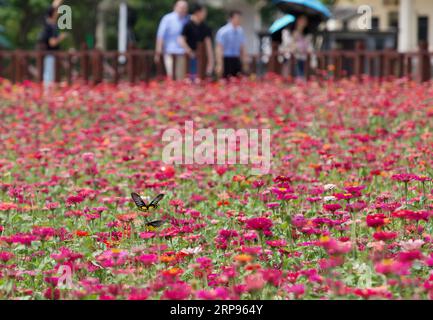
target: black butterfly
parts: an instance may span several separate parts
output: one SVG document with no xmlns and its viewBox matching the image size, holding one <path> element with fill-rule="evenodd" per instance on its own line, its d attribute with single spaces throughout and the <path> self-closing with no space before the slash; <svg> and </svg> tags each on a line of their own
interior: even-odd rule
<svg viewBox="0 0 433 320">
<path fill-rule="evenodd" d="M 148 231 L 154 231 L 156 230 L 164 224 L 165 222 L 161 220 L 156 220 L 158 221 L 149 222 L 145 224 L 147 232 Z"/>
<path fill-rule="evenodd" d="M 147 212 L 151 210 L 149 209 L 156 209 L 159 207 L 158 204 L 163 198 L 164 196 L 164 194 L 160 194 L 148 204 L 147 205 L 139 195 L 135 193 L 131 193 L 131 196 L 139 210 L 143 212 Z"/>
<path fill-rule="evenodd" d="M 145 212 L 146 212 L 150 211 L 150 209 L 157 209 L 158 207 L 158 203 L 163 199 L 164 195 L 165 194 L 160 194 L 153 200 L 148 204 L 147 205 L 139 195 L 135 193 L 131 193 L 131 196 L 139 210 Z M 145 225 L 147 230 L 149 231 L 153 231 L 157 229 L 163 225 L 165 221 L 159 220 L 156 221 L 148 222 Z"/>
</svg>

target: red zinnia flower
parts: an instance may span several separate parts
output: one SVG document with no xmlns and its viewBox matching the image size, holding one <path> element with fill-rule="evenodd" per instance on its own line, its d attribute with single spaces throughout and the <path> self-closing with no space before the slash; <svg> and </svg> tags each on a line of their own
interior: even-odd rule
<svg viewBox="0 0 433 320">
<path fill-rule="evenodd" d="M 420 220 L 428 221 L 430 214 L 428 211 L 422 211 L 402 210 L 398 210 L 400 211 L 393 212 L 392 215 L 394 217 L 401 218 L 414 221 L 422 221 Z"/>
<path fill-rule="evenodd" d="M 343 207 L 339 204 L 324 204 L 323 207 L 326 211 L 334 212 L 342 208 Z"/>
<path fill-rule="evenodd" d="M 74 233 L 79 237 L 85 237 L 89 235 L 89 233 L 85 231 L 79 230 L 78 230 Z"/>
<path fill-rule="evenodd" d="M 366 220 L 367 225 L 370 227 L 375 227 L 375 228 L 383 226 L 389 222 L 389 219 L 383 214 L 370 214 L 372 215 L 367 215 Z"/>
<path fill-rule="evenodd" d="M 389 232 L 379 231 L 381 232 L 376 232 L 373 234 L 373 238 L 378 241 L 386 241 L 395 239 L 398 235 L 398 233 L 396 232 Z"/>
</svg>

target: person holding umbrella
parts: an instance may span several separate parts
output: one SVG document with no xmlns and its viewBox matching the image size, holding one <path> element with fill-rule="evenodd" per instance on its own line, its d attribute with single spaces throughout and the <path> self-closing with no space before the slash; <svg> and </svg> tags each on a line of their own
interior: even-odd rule
<svg viewBox="0 0 433 320">
<path fill-rule="evenodd" d="M 296 72 L 295 76 L 299 78 L 305 78 L 305 71 L 307 59 L 308 55 L 313 53 L 313 43 L 311 34 L 309 33 L 308 24 L 308 18 L 304 15 L 302 15 L 297 18 L 290 37 L 289 43 L 290 51 L 295 59 L 295 72 Z"/>
<path fill-rule="evenodd" d="M 322 22 L 328 20 L 331 16 L 331 12 L 323 3 L 318 0 L 273 0 L 273 2 L 279 9 L 288 14 L 294 15 L 296 17 L 303 15 L 307 16 L 309 18 L 309 22 L 312 26 L 316 27 Z"/>
<path fill-rule="evenodd" d="M 290 50 L 291 48 L 291 38 L 289 28 L 289 26 L 295 22 L 296 18 L 293 16 L 288 14 L 280 18 L 273 23 L 269 29 L 269 32 L 271 36 L 272 44 L 272 48 L 273 54 L 271 58 L 273 60 L 271 61 L 273 68 L 278 63 L 279 57 L 282 57 L 282 74 L 285 78 L 289 74 L 290 60 L 292 54 Z M 279 54 L 274 54 L 277 52 Z"/>
<path fill-rule="evenodd" d="M 279 9 L 288 14 L 290 14 L 296 17 L 296 21 L 292 31 L 290 40 L 292 53 L 295 57 L 296 61 L 296 75 L 299 77 L 304 77 L 307 58 L 309 53 L 313 52 L 312 38 L 311 33 L 323 22 L 327 20 L 331 17 L 331 13 L 327 7 L 323 3 L 318 0 L 273 0 L 273 3 L 276 4 Z"/>
</svg>

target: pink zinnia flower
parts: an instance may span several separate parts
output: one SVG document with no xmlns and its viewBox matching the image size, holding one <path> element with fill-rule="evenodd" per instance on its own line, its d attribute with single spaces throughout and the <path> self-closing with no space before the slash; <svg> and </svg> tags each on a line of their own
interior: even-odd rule
<svg viewBox="0 0 433 320">
<path fill-rule="evenodd" d="M 60 298 L 60 290 L 56 288 L 52 288 L 50 287 L 44 292 L 44 296 L 46 299 L 53 300 L 59 300 Z"/>
<path fill-rule="evenodd" d="M 287 245 L 287 241 L 283 240 L 269 240 L 271 241 L 266 241 L 267 244 L 271 247 L 283 247 Z"/>
<path fill-rule="evenodd" d="M 197 291 L 196 296 L 198 299 L 207 300 L 227 300 L 229 297 L 229 292 L 227 288 L 223 287 L 217 287 L 217 288 L 209 290 L 201 290 Z"/>
<path fill-rule="evenodd" d="M 93 162 L 95 158 L 95 157 L 94 153 L 89 152 L 87 153 L 83 153 L 82 157 L 83 161 L 88 162 Z"/>
<path fill-rule="evenodd" d="M 247 220 L 246 223 L 247 228 L 251 230 L 266 231 L 268 231 L 273 225 L 273 221 L 268 218 L 262 217 L 258 217 L 260 218 L 252 218 Z"/>
<path fill-rule="evenodd" d="M 342 208 L 340 204 L 324 204 L 323 206 L 324 210 L 332 212 L 334 212 Z"/>
<path fill-rule="evenodd" d="M 45 207 L 47 208 L 45 209 L 52 210 L 56 209 L 60 207 L 60 204 L 57 202 L 49 202 L 47 203 L 46 203 Z"/>
<path fill-rule="evenodd" d="M 145 266 L 149 266 L 155 264 L 158 260 L 158 256 L 154 254 L 144 254 L 138 257 L 138 261 L 139 261 L 145 265 Z"/>
<path fill-rule="evenodd" d="M 35 226 L 34 228 L 33 226 L 32 234 L 37 236 L 42 240 L 47 240 L 51 238 L 55 235 L 55 229 L 48 227 L 41 227 Z"/>
<path fill-rule="evenodd" d="M 164 291 L 163 296 L 165 298 L 171 300 L 184 300 L 188 298 L 190 296 L 191 292 L 191 288 L 188 284 L 184 283 L 176 283 L 173 285 L 168 289 Z"/>
<path fill-rule="evenodd" d="M 264 279 L 262 274 L 260 273 L 256 273 L 258 274 L 249 275 L 245 277 L 245 280 L 246 290 L 250 292 L 253 291 L 258 291 L 262 289 L 265 286 L 266 282 Z"/>
<path fill-rule="evenodd" d="M 72 195 L 68 197 L 67 196 L 66 203 L 69 206 L 81 203 L 84 201 L 84 197 L 80 195 Z"/>
<path fill-rule="evenodd" d="M 0 252 L 0 261 L 1 261 L 5 263 L 9 261 L 14 258 L 14 254 L 9 252 Z"/>
<path fill-rule="evenodd" d="M 391 260 L 390 259 L 386 259 L 381 262 L 377 263 L 375 267 L 376 272 L 384 274 L 406 275 L 410 275 L 410 269 L 411 265 L 410 263 Z"/>
<path fill-rule="evenodd" d="M 147 300 L 149 297 L 151 293 L 149 289 L 141 289 L 133 288 L 131 291 L 130 295 L 128 296 L 128 300 Z"/>
<path fill-rule="evenodd" d="M 396 174 L 392 176 L 391 179 L 396 181 L 401 182 L 407 183 L 411 181 L 416 179 L 416 175 L 412 174 Z"/>
<path fill-rule="evenodd" d="M 297 299 L 301 297 L 305 292 L 305 285 L 303 284 L 294 284 L 294 285 L 287 287 L 286 290 L 289 293 L 293 293 Z"/>
<path fill-rule="evenodd" d="M 307 219 L 301 214 L 295 214 L 297 215 L 293 216 L 292 221 L 293 226 L 297 227 L 295 228 L 300 228 L 304 227 L 307 223 Z"/>
<path fill-rule="evenodd" d="M 280 206 L 280 204 L 276 202 L 271 202 L 273 203 L 269 203 L 268 202 L 267 207 L 273 209 L 271 208 L 276 208 Z"/>
<path fill-rule="evenodd" d="M 27 234 L 17 234 L 10 237 L 12 243 L 19 243 L 25 245 L 30 246 L 32 242 L 37 240 L 37 237 L 33 235 Z"/>
</svg>

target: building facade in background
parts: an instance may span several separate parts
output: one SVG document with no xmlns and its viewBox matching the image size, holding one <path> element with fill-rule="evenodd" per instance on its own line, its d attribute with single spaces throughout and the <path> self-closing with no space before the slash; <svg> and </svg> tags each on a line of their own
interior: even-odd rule
<svg viewBox="0 0 433 320">
<path fill-rule="evenodd" d="M 419 41 L 428 41 L 431 50 L 433 50 L 433 0 L 338 0 L 334 10 L 336 12 L 340 11 L 353 12 L 354 16 L 346 20 L 341 19 L 333 20 L 328 23 L 329 30 L 340 30 L 344 28 L 355 31 L 359 30 L 357 10 L 360 6 L 367 5 L 371 7 L 372 11 L 372 25 L 373 31 L 396 31 L 398 36 L 397 40 L 399 51 L 404 52 L 417 50 Z"/>
</svg>

